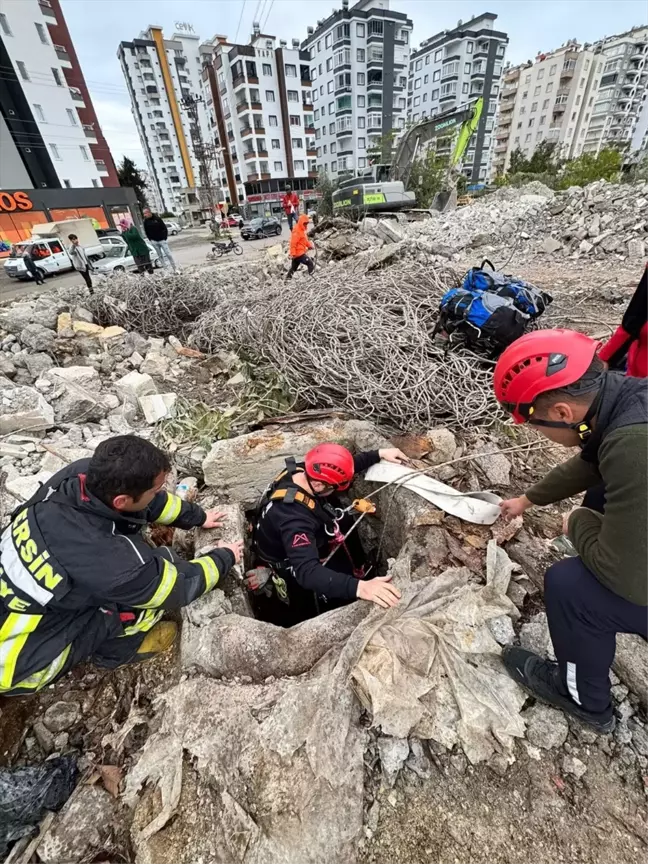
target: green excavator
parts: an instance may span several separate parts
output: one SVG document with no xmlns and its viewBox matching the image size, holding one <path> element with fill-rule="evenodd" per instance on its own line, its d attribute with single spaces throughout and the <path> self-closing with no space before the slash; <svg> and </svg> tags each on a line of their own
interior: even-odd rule
<svg viewBox="0 0 648 864">
<path fill-rule="evenodd" d="M 353 177 L 341 181 L 338 188 L 333 192 L 333 206 L 335 215 L 343 215 L 399 212 L 416 209 L 416 192 L 406 189 L 412 165 L 428 142 L 438 138 L 456 136 L 454 147 L 449 159 L 442 188 L 435 198 L 431 209 L 442 211 L 455 208 L 457 199 L 457 168 L 479 123 L 483 110 L 483 98 L 479 97 L 474 103 L 439 114 L 432 118 L 422 120 L 405 131 L 398 144 L 392 164 L 376 164 Z"/>
</svg>

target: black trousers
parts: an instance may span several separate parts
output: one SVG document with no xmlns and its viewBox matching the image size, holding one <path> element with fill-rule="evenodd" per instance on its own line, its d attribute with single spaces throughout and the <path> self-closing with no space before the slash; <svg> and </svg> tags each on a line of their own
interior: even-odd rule
<svg viewBox="0 0 648 864">
<path fill-rule="evenodd" d="M 293 227 L 296 222 L 297 222 L 298 218 L 298 213 L 294 212 L 296 213 L 288 213 L 287 215 L 288 227 L 291 232 Z"/>
<path fill-rule="evenodd" d="M 547 617 L 553 645 L 560 668 L 562 682 L 572 699 L 588 711 L 604 712 L 610 704 L 609 670 L 615 655 L 617 633 L 637 634 L 648 640 L 648 609 L 628 601 L 602 585 L 579 557 L 569 557 L 555 564 L 546 571 L 544 580 Z M 605 488 L 601 486 L 588 491 L 583 505 L 603 513 L 605 500 Z"/>
<path fill-rule="evenodd" d="M 93 288 L 89 268 L 78 271 L 82 276 L 91 294 L 93 293 Z"/>
<path fill-rule="evenodd" d="M 25 261 L 26 268 L 31 275 L 35 281 L 37 285 L 44 284 L 44 281 L 40 274 L 39 270 L 33 262 L 29 261 Z"/>
<path fill-rule="evenodd" d="M 152 274 L 154 272 L 150 257 L 150 253 L 148 252 L 144 255 L 139 256 L 135 255 L 133 256 L 135 263 L 138 265 L 137 272 L 141 274 L 142 273 L 147 272 Z"/>
<path fill-rule="evenodd" d="M 292 278 L 293 273 L 296 272 L 300 265 L 304 264 L 308 269 L 309 274 L 312 274 L 315 268 L 315 264 L 309 256 L 304 254 L 296 258 L 293 258 L 291 262 L 291 268 L 286 278 Z"/>
</svg>

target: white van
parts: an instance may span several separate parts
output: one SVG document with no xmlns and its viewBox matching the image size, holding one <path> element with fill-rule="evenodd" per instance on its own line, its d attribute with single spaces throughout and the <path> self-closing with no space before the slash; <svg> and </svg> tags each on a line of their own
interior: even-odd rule
<svg viewBox="0 0 648 864">
<path fill-rule="evenodd" d="M 35 238 L 18 243 L 13 247 L 9 258 L 5 260 L 4 267 L 6 276 L 23 281 L 33 278 L 26 267 L 23 257 L 26 251 L 30 248 L 37 268 L 43 278 L 52 275 L 74 269 L 69 255 L 59 239 Z"/>
</svg>

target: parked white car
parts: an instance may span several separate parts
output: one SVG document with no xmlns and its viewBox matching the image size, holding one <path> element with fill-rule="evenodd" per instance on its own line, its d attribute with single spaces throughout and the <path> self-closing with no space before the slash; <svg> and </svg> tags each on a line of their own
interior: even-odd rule
<svg viewBox="0 0 648 864">
<path fill-rule="evenodd" d="M 113 246 L 124 246 L 127 244 L 125 242 L 119 234 L 114 235 L 107 235 L 100 238 L 101 245 L 109 248 Z"/>
<path fill-rule="evenodd" d="M 121 244 L 106 245 L 106 257 L 95 263 L 94 268 L 96 272 L 105 275 L 111 275 L 128 271 L 137 270 L 138 266 L 130 253 L 126 245 L 122 240 Z M 151 244 L 147 243 L 150 254 L 151 262 L 156 269 L 161 266 L 156 252 Z"/>
<path fill-rule="evenodd" d="M 28 249 L 32 247 L 32 253 L 37 268 L 43 278 L 49 275 L 72 270 L 73 266 L 65 248 L 58 238 L 23 241 L 15 245 L 12 255 L 4 262 L 5 275 L 23 281 L 33 279 L 27 268 L 22 257 Z"/>
<path fill-rule="evenodd" d="M 180 226 L 177 222 L 164 220 L 169 235 L 175 236 L 182 230 L 182 226 Z"/>
</svg>

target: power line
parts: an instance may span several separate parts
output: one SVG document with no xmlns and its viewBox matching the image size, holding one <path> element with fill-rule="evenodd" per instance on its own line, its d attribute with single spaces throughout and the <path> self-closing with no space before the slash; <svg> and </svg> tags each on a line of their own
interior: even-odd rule
<svg viewBox="0 0 648 864">
<path fill-rule="evenodd" d="M 238 38 L 239 31 L 240 29 L 243 16 L 246 3 L 246 0 L 242 0 L 241 14 L 239 20 L 235 36 L 234 42 L 236 43 Z"/>
<path fill-rule="evenodd" d="M 265 19 L 262 26 L 262 30 L 265 29 L 268 19 L 274 3 L 274 0 L 271 0 Z"/>
</svg>

